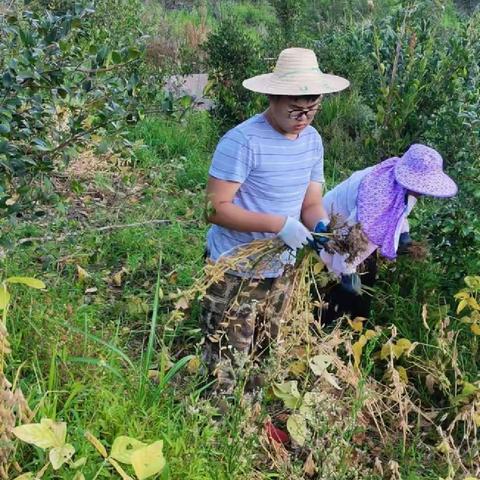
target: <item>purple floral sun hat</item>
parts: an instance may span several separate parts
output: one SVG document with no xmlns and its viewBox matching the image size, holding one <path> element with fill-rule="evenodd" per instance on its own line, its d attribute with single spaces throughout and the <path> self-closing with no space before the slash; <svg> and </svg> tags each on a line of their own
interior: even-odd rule
<svg viewBox="0 0 480 480">
<path fill-rule="evenodd" d="M 443 172 L 443 160 L 440 154 L 435 150 L 427 146 L 420 144 L 413 144 L 401 158 L 396 163 L 394 171 L 396 181 L 405 188 L 413 192 L 434 197 L 451 197 L 456 195 L 458 188 L 456 184 L 448 175 Z"/>
</svg>

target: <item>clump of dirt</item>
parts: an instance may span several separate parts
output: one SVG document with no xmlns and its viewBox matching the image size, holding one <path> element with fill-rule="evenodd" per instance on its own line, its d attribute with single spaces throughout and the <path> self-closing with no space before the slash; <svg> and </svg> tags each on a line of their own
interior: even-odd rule
<svg viewBox="0 0 480 480">
<path fill-rule="evenodd" d="M 362 229 L 360 224 L 348 225 L 345 219 L 340 215 L 332 215 L 330 222 L 330 227 L 331 235 L 329 235 L 330 241 L 326 244 L 325 249 L 328 253 L 337 253 L 347 255 L 346 261 L 348 262 L 352 261 L 365 250 L 368 244 L 368 239 Z"/>
<path fill-rule="evenodd" d="M 428 248 L 423 242 L 413 241 L 411 245 L 408 246 L 406 252 L 413 260 L 417 261 L 421 261 L 425 260 L 428 255 Z"/>
</svg>

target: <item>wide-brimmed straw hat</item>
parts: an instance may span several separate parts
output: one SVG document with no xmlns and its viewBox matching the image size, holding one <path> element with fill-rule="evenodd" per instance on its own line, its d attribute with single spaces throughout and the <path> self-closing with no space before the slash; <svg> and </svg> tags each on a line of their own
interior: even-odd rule
<svg viewBox="0 0 480 480">
<path fill-rule="evenodd" d="M 396 162 L 394 173 L 396 181 L 405 188 L 411 191 L 421 194 L 436 197 L 451 197 L 457 194 L 458 188 L 456 184 L 448 175 L 443 172 L 443 160 L 440 154 L 432 148 L 421 144 L 413 144 L 401 158 Z"/>
<path fill-rule="evenodd" d="M 289 48 L 282 51 L 279 55 L 273 72 L 256 76 L 243 81 L 243 86 L 252 91 L 265 94 L 294 96 L 326 94 L 341 91 L 349 86 L 349 81 L 344 78 L 334 75 L 323 73 L 319 67 L 316 56 L 313 50 L 301 48 Z"/>
</svg>

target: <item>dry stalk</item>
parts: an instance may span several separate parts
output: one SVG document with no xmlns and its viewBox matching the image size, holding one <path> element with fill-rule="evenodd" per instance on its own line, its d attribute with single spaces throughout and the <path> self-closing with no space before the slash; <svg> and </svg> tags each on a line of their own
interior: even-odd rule
<svg viewBox="0 0 480 480">
<path fill-rule="evenodd" d="M 26 420 L 28 422 L 32 415 L 22 392 L 19 388 L 15 388 L 5 375 L 6 360 L 6 356 L 11 353 L 10 345 L 8 339 L 8 334 L 4 320 L 0 319 L 0 479 L 7 479 L 11 478 L 9 473 L 13 466 L 18 472 L 22 470 L 12 459 L 12 455 L 14 451 L 13 441 L 14 437 L 12 431 L 16 424 Z"/>
</svg>

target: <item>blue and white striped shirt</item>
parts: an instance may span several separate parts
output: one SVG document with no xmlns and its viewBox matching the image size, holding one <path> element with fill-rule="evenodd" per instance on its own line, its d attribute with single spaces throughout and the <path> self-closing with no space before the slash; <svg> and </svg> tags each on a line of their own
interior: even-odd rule
<svg viewBox="0 0 480 480">
<path fill-rule="evenodd" d="M 249 119 L 227 132 L 220 141 L 213 156 L 209 174 L 217 179 L 242 183 L 234 198 L 233 203 L 249 211 L 276 214 L 300 219 L 301 207 L 310 181 L 324 183 L 323 166 L 323 146 L 321 138 L 316 129 L 310 126 L 301 131 L 297 139 L 291 140 L 274 129 L 268 122 L 263 113 Z M 241 232 L 213 224 L 207 235 L 207 247 L 211 260 L 217 260 L 221 255 L 233 253 L 236 247 L 257 239 L 272 238 L 275 234 L 264 232 Z M 266 277 L 275 277 L 280 275 L 283 269 L 278 267 L 262 274 Z M 292 255 L 286 255 L 291 258 L 285 261 L 292 263 Z"/>
</svg>

